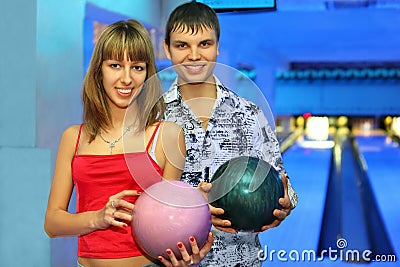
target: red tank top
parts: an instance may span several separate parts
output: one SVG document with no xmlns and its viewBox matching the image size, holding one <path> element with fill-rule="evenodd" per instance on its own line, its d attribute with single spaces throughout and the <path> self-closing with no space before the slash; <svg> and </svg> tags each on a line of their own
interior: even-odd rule
<svg viewBox="0 0 400 267">
<path fill-rule="evenodd" d="M 145 152 L 132 153 L 126 154 L 100 155 L 80 155 L 76 154 L 82 129 L 82 124 L 79 131 L 75 152 L 75 155 L 72 162 L 72 175 L 76 191 L 76 207 L 77 213 L 102 209 L 107 202 L 109 197 L 124 190 L 137 190 L 142 191 L 152 184 L 161 180 L 163 171 L 157 163 L 152 159 L 148 153 L 148 149 L 154 138 L 160 124 L 158 124 L 148 144 Z M 132 235 L 131 223 L 128 223 L 128 227 L 122 228 L 112 226 L 103 230 L 98 230 L 78 237 L 78 256 L 92 258 L 122 258 L 142 255 L 144 253 L 136 242 Z M 134 176 L 139 176 L 140 181 L 138 185 L 131 172 L 136 166 L 141 167 L 134 171 Z M 135 203 L 137 197 L 124 198 L 131 203 Z M 142 168 L 146 165 L 150 165 L 150 168 Z M 142 182 L 143 177 L 146 177 L 146 181 Z"/>
</svg>

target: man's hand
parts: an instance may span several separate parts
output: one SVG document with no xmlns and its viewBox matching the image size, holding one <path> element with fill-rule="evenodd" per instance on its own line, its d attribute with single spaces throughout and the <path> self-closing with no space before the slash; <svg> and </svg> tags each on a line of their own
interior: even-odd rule
<svg viewBox="0 0 400 267">
<path fill-rule="evenodd" d="M 271 223 L 271 224 L 263 226 L 260 231 L 263 231 L 279 226 L 282 221 L 289 215 L 292 209 L 292 207 L 289 196 L 288 195 L 288 179 L 285 174 L 281 174 L 281 177 L 284 188 L 284 197 L 279 199 L 279 203 L 282 207 L 282 209 L 276 209 L 273 211 L 273 215 L 278 218 Z"/>
<path fill-rule="evenodd" d="M 236 229 L 230 227 L 232 223 L 228 220 L 221 219 L 219 216 L 224 214 L 224 209 L 215 207 L 210 204 L 209 205 L 210 210 L 212 217 L 212 222 L 213 226 L 219 230 L 230 233 L 237 233 Z M 212 187 L 212 183 L 202 182 L 198 185 L 199 190 L 208 202 L 208 194 Z"/>
</svg>

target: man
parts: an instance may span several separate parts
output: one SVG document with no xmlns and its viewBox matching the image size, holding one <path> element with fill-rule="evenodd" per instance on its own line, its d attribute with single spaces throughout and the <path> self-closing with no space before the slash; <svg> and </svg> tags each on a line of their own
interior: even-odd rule
<svg viewBox="0 0 400 267">
<path fill-rule="evenodd" d="M 264 159 L 278 170 L 281 174 L 285 189 L 285 197 L 279 200 L 284 209 L 274 211 L 274 215 L 279 218 L 271 224 L 263 227 L 262 231 L 279 225 L 297 204 L 297 195 L 293 190 L 287 178 L 276 137 L 260 108 L 246 99 L 240 97 L 225 87 L 213 73 L 218 55 L 220 29 L 218 18 L 214 10 L 204 4 L 193 1 L 178 6 L 171 14 L 166 25 L 166 37 L 164 41 L 164 48 L 167 56 L 172 62 L 177 73 L 178 77 L 164 97 L 167 106 L 166 119 L 174 121 L 184 129 L 187 152 L 186 165 L 181 179 L 194 187 L 203 182 L 210 182 L 211 177 L 220 165 L 231 158 L 244 155 L 253 156 Z M 262 262 L 256 257 L 261 248 L 257 233 L 239 232 L 230 227 L 230 221 L 219 219 L 217 215 L 223 214 L 223 210 L 212 207 L 215 242 L 212 249 L 204 259 L 199 266 L 260 266 Z M 242 119 L 233 119 L 234 114 Z"/>
</svg>

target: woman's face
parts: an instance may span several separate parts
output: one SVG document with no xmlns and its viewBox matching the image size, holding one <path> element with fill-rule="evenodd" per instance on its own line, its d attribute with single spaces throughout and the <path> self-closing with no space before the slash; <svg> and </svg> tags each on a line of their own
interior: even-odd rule
<svg viewBox="0 0 400 267">
<path fill-rule="evenodd" d="M 139 94 L 147 74 L 146 63 L 139 61 L 137 62 L 128 60 L 125 52 L 123 61 L 111 59 L 103 61 L 101 70 L 102 72 L 102 82 L 108 98 L 108 103 L 111 108 L 115 107 L 122 109 L 126 109 L 133 98 Z"/>
</svg>

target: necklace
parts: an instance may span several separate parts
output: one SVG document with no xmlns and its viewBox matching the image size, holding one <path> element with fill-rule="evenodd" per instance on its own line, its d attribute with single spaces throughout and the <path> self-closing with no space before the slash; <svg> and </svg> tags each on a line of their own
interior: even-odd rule
<svg viewBox="0 0 400 267">
<path fill-rule="evenodd" d="M 101 131 L 100 129 L 99 134 L 100 137 L 104 142 L 109 144 L 110 152 L 110 156 L 112 153 L 112 151 L 115 146 L 117 142 L 119 142 L 126 133 L 131 130 L 132 125 L 129 125 L 129 126 L 125 128 L 125 129 L 120 137 L 112 141 L 107 140 L 102 136 Z"/>
</svg>

